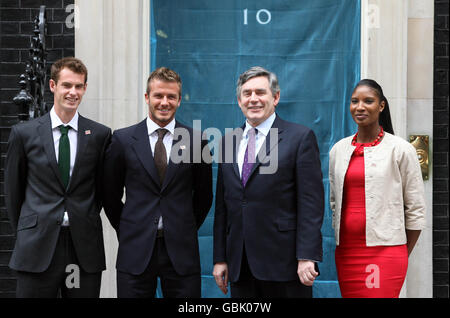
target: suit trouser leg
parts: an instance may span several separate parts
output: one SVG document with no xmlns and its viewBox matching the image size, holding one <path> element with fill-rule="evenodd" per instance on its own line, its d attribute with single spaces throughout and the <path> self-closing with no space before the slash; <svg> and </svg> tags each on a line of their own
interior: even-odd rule
<svg viewBox="0 0 450 318">
<path fill-rule="evenodd" d="M 163 296 L 167 298 L 197 298 L 201 297 L 201 280 L 200 273 L 189 275 L 179 275 L 175 270 L 168 254 L 166 246 L 163 238 L 158 238 L 155 243 L 152 257 L 146 269 L 142 274 L 136 275 L 118 271 L 117 273 L 118 295 L 119 298 L 151 298 L 155 297 L 157 282 L 157 278 L 160 277 Z"/>
<path fill-rule="evenodd" d="M 16 294 L 16 298 L 54 298 L 58 297 L 61 283 L 64 281 L 64 255 L 62 234 L 60 234 L 50 265 L 44 272 L 38 273 L 19 271 L 16 272 L 17 281 Z"/>
<path fill-rule="evenodd" d="M 148 265 L 144 272 L 140 274 L 136 275 L 130 273 L 124 272 L 117 270 L 117 298 L 154 298 L 157 286 L 157 274 L 155 270 L 156 266 L 156 261 L 155 252 L 154 252 Z"/>
<path fill-rule="evenodd" d="M 255 277 L 253 276 L 249 267 L 245 249 L 244 246 L 242 258 L 240 273 L 238 281 L 230 284 L 230 293 L 232 298 L 246 298 L 261 297 L 260 291 L 257 287 L 257 283 Z"/>
<path fill-rule="evenodd" d="M 61 228 L 56 248 L 49 267 L 43 273 L 35 273 L 19 271 L 16 272 L 17 280 L 16 297 L 21 298 L 55 298 L 59 296 L 65 298 L 99 298 L 101 278 L 101 272 L 95 273 L 88 273 L 83 270 L 79 264 L 72 241 L 69 228 Z M 71 264 L 75 265 L 73 270 L 66 272 Z"/>
<path fill-rule="evenodd" d="M 79 263 L 70 233 L 70 231 L 65 241 L 66 246 L 65 251 L 66 251 L 66 278 L 64 283 L 61 287 L 61 296 L 64 298 L 99 298 L 100 292 L 102 272 L 89 273 L 83 270 Z M 77 264 L 79 271 L 71 270 L 67 267 L 70 264 Z M 74 280 L 79 273 L 79 283 L 78 285 L 74 284 Z"/>
<path fill-rule="evenodd" d="M 245 247 L 244 247 L 241 266 L 241 273 L 237 282 L 231 283 L 231 287 L 230 289 L 232 298 L 253 298 L 257 297 L 266 298 L 312 298 L 312 287 L 306 286 L 301 283 L 299 279 L 284 282 L 270 281 L 265 281 L 256 279 L 251 272 L 246 254 Z"/>
<path fill-rule="evenodd" d="M 176 272 L 169 257 L 165 243 L 163 238 L 158 239 L 159 267 L 159 274 L 161 281 L 161 288 L 164 297 L 171 298 L 201 298 L 201 277 L 199 272 L 191 275 L 181 275 Z"/>
</svg>

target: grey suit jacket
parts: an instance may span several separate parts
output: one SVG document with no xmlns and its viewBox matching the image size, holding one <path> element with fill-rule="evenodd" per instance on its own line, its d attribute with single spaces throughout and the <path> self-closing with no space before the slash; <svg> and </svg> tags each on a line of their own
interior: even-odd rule
<svg viewBox="0 0 450 318">
<path fill-rule="evenodd" d="M 110 140 L 111 129 L 79 115 L 77 150 L 75 163 L 68 187 L 64 189 L 57 164 L 51 127 L 50 115 L 47 114 L 39 118 L 13 126 L 9 138 L 5 166 L 5 183 L 6 205 L 11 224 L 16 233 L 16 242 L 9 266 L 15 270 L 31 272 L 43 272 L 49 267 L 58 238 L 64 211 L 68 212 L 70 223 L 70 230 L 75 250 L 81 267 L 88 272 L 98 272 L 105 269 L 105 259 L 101 219 L 99 215 L 102 205 L 100 184 L 105 150 Z"/>
</svg>

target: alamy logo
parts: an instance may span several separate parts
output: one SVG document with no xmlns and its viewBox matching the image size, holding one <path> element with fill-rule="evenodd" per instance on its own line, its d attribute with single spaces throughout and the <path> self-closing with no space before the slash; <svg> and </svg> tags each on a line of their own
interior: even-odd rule
<svg viewBox="0 0 450 318">
<path fill-rule="evenodd" d="M 74 4 L 69 4 L 71 5 L 66 6 L 65 12 L 69 13 L 66 18 L 65 23 L 67 28 L 70 29 L 72 28 L 79 29 L 79 19 L 80 13 L 79 15 L 79 10 L 78 6 Z"/>
<path fill-rule="evenodd" d="M 236 147 L 243 135 L 244 130 L 241 128 L 225 128 L 225 138 L 219 129 L 212 127 L 206 129 L 201 133 L 202 129 L 200 120 L 193 120 L 193 133 L 191 139 L 191 132 L 187 129 L 181 127 L 175 128 L 173 139 L 178 141 L 173 144 L 170 156 L 170 160 L 175 164 L 182 163 L 198 163 L 202 162 L 211 163 L 234 163 L 235 159 Z M 259 169 L 259 174 L 273 174 L 277 172 L 278 166 L 278 128 L 271 128 L 260 151 L 257 156 L 257 161 L 262 164 Z M 202 147 L 202 141 L 208 141 L 207 147 Z M 266 142 L 271 146 L 269 150 L 266 154 Z"/>
<path fill-rule="evenodd" d="M 375 288 L 380 288 L 380 270 L 378 266 L 374 264 L 370 264 L 365 268 L 366 273 L 370 273 L 366 278 L 366 287 L 370 289 Z"/>
<path fill-rule="evenodd" d="M 68 273 L 67 278 L 66 276 L 65 284 L 68 289 L 79 288 L 80 288 L 80 270 L 78 265 L 74 264 L 70 264 L 66 266 L 66 268 L 65 272 Z"/>
</svg>

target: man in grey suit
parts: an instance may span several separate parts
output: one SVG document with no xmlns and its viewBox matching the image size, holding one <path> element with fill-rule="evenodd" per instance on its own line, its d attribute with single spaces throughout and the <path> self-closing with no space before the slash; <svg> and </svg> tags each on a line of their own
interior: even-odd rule
<svg viewBox="0 0 450 318">
<path fill-rule="evenodd" d="M 13 126 L 9 137 L 5 168 L 5 180 L 6 204 L 11 224 L 16 233 L 16 242 L 9 266 L 17 272 L 16 297 L 99 297 L 101 274 L 105 267 L 105 259 L 102 226 L 99 214 L 102 206 L 100 182 L 102 178 L 104 152 L 110 140 L 111 132 L 109 128 L 81 116 L 76 112 L 87 87 L 87 69 L 80 60 L 71 57 L 59 60 L 52 65 L 51 71 L 50 88 L 54 95 L 54 105 L 50 112 L 39 118 Z"/>
</svg>

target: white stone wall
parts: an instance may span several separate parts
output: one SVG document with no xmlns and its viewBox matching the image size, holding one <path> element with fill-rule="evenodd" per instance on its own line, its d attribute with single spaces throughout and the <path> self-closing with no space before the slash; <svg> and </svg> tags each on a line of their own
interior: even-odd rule
<svg viewBox="0 0 450 318">
<path fill-rule="evenodd" d="M 146 82 L 150 68 L 150 57 L 149 53 L 150 45 L 150 4 L 148 0 L 74 0 L 79 14 L 79 27 L 75 32 L 75 55 L 85 62 L 89 72 L 87 92 L 80 107 L 81 114 L 108 126 L 114 130 L 134 124 L 144 119 L 147 115 L 147 106 L 144 98 Z M 107 269 L 103 274 L 102 280 L 101 297 L 116 297 L 116 278 L 115 263 L 117 252 L 117 238 L 114 230 L 102 211 L 102 216 L 107 263 Z"/>
<path fill-rule="evenodd" d="M 361 60 L 362 64 L 361 77 L 375 79 L 382 87 L 389 103 L 395 134 L 409 141 L 409 135 L 430 135 L 430 156 L 432 152 L 433 114 L 433 52 L 434 0 L 362 0 L 362 30 L 362 53 Z M 432 297 L 432 171 L 428 180 L 424 181 L 427 207 L 427 227 L 422 233 L 414 250 L 409 259 L 408 274 L 401 293 L 401 297 Z"/>
<path fill-rule="evenodd" d="M 407 106 L 406 129 L 407 135 L 430 135 L 429 153 L 432 157 L 433 137 L 433 61 L 434 39 L 434 0 L 408 0 L 408 42 L 407 75 Z M 409 266 L 407 278 L 407 297 L 432 297 L 433 290 L 432 255 L 433 248 L 432 241 L 432 182 L 433 172 L 430 168 L 429 179 L 424 181 L 427 207 L 427 228 L 422 232 L 416 247 L 409 259 Z M 431 157 L 431 166 L 433 161 Z"/>
</svg>

